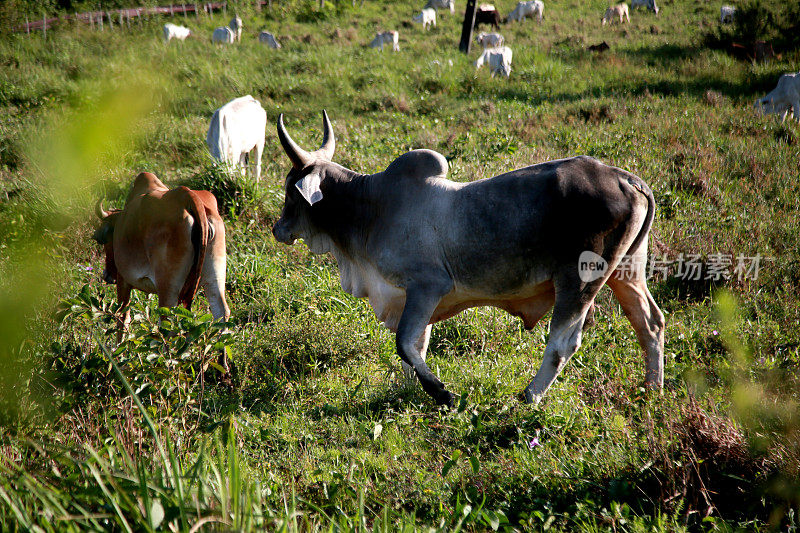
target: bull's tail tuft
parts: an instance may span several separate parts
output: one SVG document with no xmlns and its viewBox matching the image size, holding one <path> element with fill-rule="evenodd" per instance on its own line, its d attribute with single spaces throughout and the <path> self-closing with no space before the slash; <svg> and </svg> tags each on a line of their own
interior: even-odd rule
<svg viewBox="0 0 800 533">
<path fill-rule="evenodd" d="M 191 233 L 191 238 L 193 249 L 193 256 L 192 265 L 180 293 L 178 303 L 183 305 L 190 310 L 192 303 L 198 289 L 209 239 L 209 224 L 204 204 L 198 196 L 191 190 L 185 187 L 181 187 L 187 197 L 186 208 L 195 220 Z"/>
</svg>

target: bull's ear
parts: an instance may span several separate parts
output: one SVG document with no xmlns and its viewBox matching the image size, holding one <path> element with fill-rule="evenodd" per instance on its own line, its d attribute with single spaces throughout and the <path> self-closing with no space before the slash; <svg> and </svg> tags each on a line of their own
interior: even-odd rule
<svg viewBox="0 0 800 533">
<path fill-rule="evenodd" d="M 298 180 L 295 185 L 303 197 L 311 206 L 322 199 L 323 195 L 320 188 L 321 176 L 317 173 L 311 173 Z"/>
</svg>

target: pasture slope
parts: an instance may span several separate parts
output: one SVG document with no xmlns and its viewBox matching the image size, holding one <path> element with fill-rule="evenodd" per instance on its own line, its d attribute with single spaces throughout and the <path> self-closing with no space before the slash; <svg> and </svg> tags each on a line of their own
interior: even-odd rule
<svg viewBox="0 0 800 533">
<path fill-rule="evenodd" d="M 752 101 L 772 88 L 781 73 L 800 69 L 798 50 L 759 65 L 700 47 L 704 32 L 718 24 L 719 2 L 660 0 L 661 14 L 632 11 L 630 24 L 601 27 L 602 0 L 546 0 L 546 18 L 500 28 L 515 56 L 510 80 L 474 72 L 475 49 L 468 58 L 457 52 L 460 17 L 440 13 L 437 27 L 427 32 L 408 23 L 424 2 L 348 2 L 279 2 L 259 13 L 243 5 L 244 34 L 240 45 L 211 46 L 210 35 L 223 16 L 182 19 L 199 38 L 164 45 L 158 19 L 111 31 L 68 26 L 40 35 L 5 35 L 0 43 L 0 431 L 0 530 L 91 530 L 481 530 L 572 531 L 795 530 L 800 500 L 800 253 L 800 131 L 796 123 L 753 114 Z M 462 399 L 458 410 L 439 410 L 417 386 L 404 384 L 391 333 L 382 330 L 366 304 L 342 293 L 332 259 L 277 244 L 269 232 L 283 202 L 282 179 L 289 167 L 273 127 L 280 111 L 294 140 L 312 150 L 321 141 L 321 109 L 331 115 L 337 138 L 336 162 L 363 172 L 376 172 L 409 148 L 432 148 L 448 156 L 451 180 L 469 181 L 550 159 L 587 154 L 640 175 L 653 189 L 658 205 L 650 252 L 670 264 L 670 276 L 651 281 L 651 289 L 666 315 L 666 386 L 662 395 L 644 393 L 642 356 L 632 330 L 607 289 L 599 296 L 596 323 L 558 381 L 536 409 L 518 399 L 538 366 L 548 333 L 546 320 L 527 333 L 518 321 L 492 308 L 469 311 L 434 327 L 428 363 Z M 120 207 L 134 174 L 148 169 L 168 183 L 211 189 L 220 198 L 228 230 L 228 295 L 232 316 L 227 328 L 210 322 L 205 298 L 197 298 L 193 312 L 157 309 L 155 298 L 134 293 L 132 330 L 118 347 L 111 314 L 116 293 L 99 279 L 104 261 L 91 237 L 95 198 Z M 262 181 L 229 177 L 210 162 L 203 139 L 214 108 L 245 93 L 258 98 L 269 114 Z M 676 268 L 693 253 L 707 266 L 760 256 L 758 275 L 694 281 Z M 212 363 L 224 348 L 238 367 L 233 390 L 219 380 Z M 365 48 L 378 30 L 399 29 L 400 53 Z M 262 27 L 276 34 L 284 48 L 271 51 L 255 39 Z M 612 48 L 599 55 L 584 49 L 605 40 Z M 494 0 L 504 15 L 516 2 Z"/>
</svg>

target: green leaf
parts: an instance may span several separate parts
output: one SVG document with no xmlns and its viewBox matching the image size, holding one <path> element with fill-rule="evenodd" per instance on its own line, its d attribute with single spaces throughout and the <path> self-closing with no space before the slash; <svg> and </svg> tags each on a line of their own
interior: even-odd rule
<svg viewBox="0 0 800 533">
<path fill-rule="evenodd" d="M 443 478 L 447 478 L 446 477 L 449 472 L 456 464 L 456 462 L 452 460 L 448 460 L 443 466 L 441 474 Z"/>
<path fill-rule="evenodd" d="M 470 456 L 469 461 L 472 467 L 474 474 L 478 474 L 478 473 L 480 469 L 480 463 L 478 458 L 474 456 Z"/>
<path fill-rule="evenodd" d="M 483 513 L 483 517 L 492 530 L 497 531 L 500 524 L 500 520 L 498 516 L 494 512 L 485 510 L 481 513 Z"/>
</svg>

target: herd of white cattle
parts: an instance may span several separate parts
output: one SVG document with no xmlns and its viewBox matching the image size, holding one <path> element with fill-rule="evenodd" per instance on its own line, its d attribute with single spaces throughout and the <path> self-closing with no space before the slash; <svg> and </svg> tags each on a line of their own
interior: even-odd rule
<svg viewBox="0 0 800 533">
<path fill-rule="evenodd" d="M 510 47 L 506 46 L 504 37 L 498 33 L 479 33 L 475 40 L 483 47 L 483 51 L 474 63 L 476 69 L 480 69 L 483 65 L 487 65 L 493 78 L 497 74 L 510 77 L 513 52 Z M 423 9 L 416 15 L 412 17 L 412 21 L 421 24 L 424 31 L 436 26 L 437 10 L 447 10 L 451 13 L 455 13 L 455 0 L 428 0 Z M 522 22 L 526 17 L 535 18 L 541 23 L 544 17 L 544 4 L 542 0 L 520 0 L 506 18 L 506 22 Z M 228 26 L 221 26 L 212 31 L 212 43 L 231 44 L 241 41 L 243 24 L 241 18 L 234 16 Z M 390 47 L 395 52 L 400 52 L 399 32 L 395 30 L 377 32 L 369 47 L 383 50 L 384 46 Z M 615 22 L 619 23 L 630 22 L 629 7 L 625 2 L 607 7 L 601 21 L 602 25 Z M 172 40 L 183 40 L 193 35 L 188 28 L 169 23 L 163 26 L 164 41 L 168 42 Z M 274 49 L 280 49 L 281 46 L 274 34 L 263 30 L 258 37 L 258 41 Z M 648 9 L 657 15 L 660 10 L 655 0 L 631 0 L 630 9 L 640 7 Z M 735 7 L 723 5 L 720 12 L 720 23 L 733 23 L 736 11 Z M 480 4 L 477 8 L 478 12 L 497 12 L 493 4 Z"/>
<path fill-rule="evenodd" d="M 253 96 L 249 95 L 232 100 L 216 110 L 212 117 L 207 136 L 207 145 L 213 157 L 246 173 L 250 151 L 255 151 L 255 177 L 260 179 L 261 167 L 261 157 L 265 143 L 266 113 L 259 102 Z M 779 114 L 783 122 L 790 114 L 800 123 L 800 73 L 789 73 L 781 76 L 775 89 L 755 102 L 755 109 L 762 113 Z M 474 64 L 477 69 L 487 64 L 492 76 L 500 74 L 509 78 L 513 54 L 501 34 L 481 32 L 474 37 L 483 50 Z M 542 21 L 544 6 L 542 0 L 520 1 L 508 17 L 507 21 L 523 21 L 527 16 Z M 241 40 L 242 20 L 235 15 L 227 27 L 215 28 L 212 37 L 213 42 L 232 43 Z M 454 0 L 429 0 L 425 7 L 415 20 L 423 24 L 435 24 L 436 9 L 454 11 Z M 375 48 L 391 47 L 393 51 L 399 51 L 399 31 L 380 31 L 368 46 Z M 627 3 L 609 7 L 602 20 L 603 24 L 616 20 L 622 22 L 629 19 Z M 171 24 L 165 24 L 163 29 L 165 42 L 174 39 L 183 40 L 192 35 L 189 29 Z M 258 41 L 276 49 L 281 47 L 274 35 L 263 30 L 258 37 Z M 644 7 L 657 14 L 659 9 L 654 0 L 632 0 L 631 7 Z M 722 6 L 720 23 L 729 23 L 735 15 L 735 9 L 729 6 Z M 483 4 L 479 8 L 494 10 L 494 6 Z"/>
<path fill-rule="evenodd" d="M 231 44 L 241 41 L 243 26 L 242 19 L 238 16 L 234 16 L 231 20 L 228 26 L 222 26 L 214 29 L 212 33 L 212 43 Z M 168 43 L 173 40 L 178 40 L 182 41 L 193 36 L 191 29 L 170 23 L 163 25 L 163 35 L 164 41 Z M 279 49 L 281 46 L 273 34 L 263 30 L 258 36 L 258 41 L 274 49 Z"/>
</svg>

